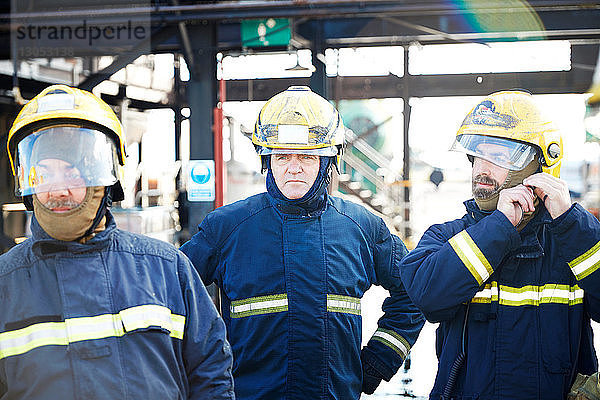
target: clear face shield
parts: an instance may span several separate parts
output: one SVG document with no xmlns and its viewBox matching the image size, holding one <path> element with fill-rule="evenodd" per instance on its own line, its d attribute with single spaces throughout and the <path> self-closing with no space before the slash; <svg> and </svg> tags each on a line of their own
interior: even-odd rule
<svg viewBox="0 0 600 400">
<path fill-rule="evenodd" d="M 110 186 L 118 181 L 118 167 L 116 147 L 107 135 L 97 130 L 72 126 L 59 126 L 42 129 L 27 136 L 20 141 L 17 146 L 17 159 L 16 194 L 22 196 L 99 186 Z"/>
<path fill-rule="evenodd" d="M 489 136 L 463 134 L 457 137 L 450 150 L 462 152 L 472 156 L 484 159 L 496 165 L 509 170 L 521 170 L 533 160 L 536 154 L 536 149 L 531 145 L 510 140 Z"/>
</svg>

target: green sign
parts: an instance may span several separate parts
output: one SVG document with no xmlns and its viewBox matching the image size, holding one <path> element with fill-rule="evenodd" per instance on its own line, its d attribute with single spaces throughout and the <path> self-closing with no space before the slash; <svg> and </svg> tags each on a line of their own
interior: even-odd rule
<svg viewBox="0 0 600 400">
<path fill-rule="evenodd" d="M 247 47 L 285 46 L 289 44 L 291 37 L 290 20 L 286 18 L 270 18 L 268 19 L 246 20 L 241 21 L 241 30 L 242 46 Z"/>
</svg>

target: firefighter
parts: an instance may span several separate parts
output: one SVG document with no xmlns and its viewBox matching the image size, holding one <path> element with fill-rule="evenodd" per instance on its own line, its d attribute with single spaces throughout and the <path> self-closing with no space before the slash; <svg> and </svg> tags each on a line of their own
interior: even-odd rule
<svg viewBox="0 0 600 400">
<path fill-rule="evenodd" d="M 0 257 L 0 397 L 8 399 L 233 399 L 232 358 L 223 323 L 189 260 L 171 245 L 157 240 L 119 230 L 109 209 L 112 202 L 124 199 L 119 177 L 125 158 L 125 141 L 120 122 L 110 107 L 91 93 L 62 85 L 47 88 L 23 107 L 9 132 L 7 145 L 17 193 L 32 212 L 31 237 Z"/>
<path fill-rule="evenodd" d="M 331 171 L 335 167 L 343 144 L 345 129 L 340 116 L 330 103 L 306 87 L 293 86 L 269 99 L 259 113 L 252 138 L 267 174 L 266 180 L 267 192 L 219 208 L 208 214 L 191 240 L 182 246 L 206 284 L 215 282 L 221 290 L 223 315 L 234 356 L 235 391 L 238 399 L 359 399 L 361 391 L 372 394 L 382 379 L 389 380 L 403 363 L 424 322 L 423 318 L 406 294 L 398 275 L 398 264 L 406 249 L 401 240 L 390 233 L 384 222 L 361 206 L 329 195 L 327 189 Z M 384 313 L 372 338 L 361 352 L 361 298 L 372 284 L 384 286 L 390 293 L 383 306 Z"/>
<path fill-rule="evenodd" d="M 589 375 L 598 370 L 589 319 L 600 320 L 600 270 L 600 223 L 580 205 L 571 203 L 567 184 L 559 178 L 563 149 L 561 136 L 529 93 L 515 90 L 494 93 L 485 98 L 470 111 L 459 129 L 452 149 L 466 153 L 472 164 L 472 199 L 465 202 L 467 213 L 460 219 L 432 226 L 427 230 L 417 246 L 402 262 L 400 273 L 409 295 L 431 322 L 439 322 L 436 344 L 439 363 L 435 384 L 430 395 L 431 399 L 565 399 L 578 374 Z"/>
</svg>

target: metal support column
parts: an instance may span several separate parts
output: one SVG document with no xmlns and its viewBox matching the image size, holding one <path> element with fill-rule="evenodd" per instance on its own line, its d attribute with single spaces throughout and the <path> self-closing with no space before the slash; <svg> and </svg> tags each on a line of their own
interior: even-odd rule
<svg viewBox="0 0 600 400">
<path fill-rule="evenodd" d="M 174 106 L 173 105 L 174 118 L 175 159 L 178 161 L 183 161 L 181 155 L 181 146 L 182 124 L 184 119 L 182 115 L 182 83 L 180 78 L 181 68 L 180 53 L 174 53 L 174 77 L 173 94 Z M 182 230 L 177 232 L 176 243 L 180 245 L 189 240 L 191 236 L 190 232 L 195 231 L 194 227 L 189 227 L 189 208 L 186 196 L 188 196 L 184 189 L 184 166 L 182 162 L 182 168 L 180 168 L 177 174 L 175 183 L 177 191 L 177 201 L 178 221 Z"/>
<path fill-rule="evenodd" d="M 216 24 L 208 23 L 189 27 L 189 34 L 194 39 L 192 43 L 194 55 L 194 65 L 188 65 L 191 75 L 188 85 L 188 99 L 191 112 L 190 119 L 190 160 L 214 160 L 213 123 L 213 110 L 216 104 L 217 98 L 216 73 Z M 205 202 L 189 202 L 189 224 L 190 234 L 197 233 L 196 227 L 209 212 L 213 210 L 215 204 L 211 201 Z"/>
<path fill-rule="evenodd" d="M 403 174 L 404 196 L 404 239 L 408 239 L 411 235 L 410 220 L 410 191 L 411 187 L 410 174 L 410 157 L 409 136 L 410 116 L 411 112 L 410 103 L 410 86 L 409 63 L 409 46 L 403 46 L 404 50 L 404 72 L 402 80 L 403 80 L 403 117 L 404 124 L 403 135 Z"/>
<path fill-rule="evenodd" d="M 328 99 L 327 80 L 324 58 L 325 46 L 323 35 L 323 26 L 321 21 L 315 21 L 315 28 L 313 32 L 313 36 L 311 42 L 312 62 L 316 70 L 312 74 L 310 80 L 310 86 L 312 91 Z"/>
</svg>

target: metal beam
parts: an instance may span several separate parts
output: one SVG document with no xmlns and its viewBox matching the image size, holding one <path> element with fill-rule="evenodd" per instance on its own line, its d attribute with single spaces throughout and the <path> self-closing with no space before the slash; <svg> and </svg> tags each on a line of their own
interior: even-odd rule
<svg viewBox="0 0 600 400">
<path fill-rule="evenodd" d="M 96 73 L 89 76 L 77 86 L 81 89 L 90 91 L 97 85 L 103 81 L 109 79 L 112 75 L 136 60 L 136 59 L 147 52 L 141 50 L 152 49 L 150 42 L 158 44 L 171 37 L 177 33 L 174 27 L 164 27 L 156 33 L 152 34 L 150 38 L 141 43 L 130 51 L 116 56 L 111 64 Z"/>
<path fill-rule="evenodd" d="M 528 89 L 536 94 L 583 93 L 590 88 L 599 53 L 599 45 L 572 45 L 571 50 L 572 70 L 564 71 L 450 74 L 432 75 L 410 75 L 411 82 L 409 96 L 414 97 L 473 96 L 486 95 L 497 90 L 519 87 Z M 405 78 L 393 75 L 385 76 L 339 77 L 328 77 L 327 87 L 332 91 L 328 93 L 329 98 L 338 100 L 345 99 L 383 98 L 403 97 Z M 292 85 L 309 85 L 309 78 L 279 78 L 275 79 L 237 80 L 227 81 L 228 101 L 265 100 Z"/>
<path fill-rule="evenodd" d="M 440 15 L 494 13 L 522 12 L 524 8 L 509 5 L 504 1 L 496 1 L 478 2 L 469 7 L 461 7 L 459 4 L 439 1 L 406 1 L 402 2 L 385 0 L 286 0 L 264 1 L 228 1 L 222 2 L 171 6 L 127 7 L 112 7 L 89 9 L 64 9 L 54 12 L 33 12 L 6 14 L 0 14 L 0 21 L 46 20 L 50 22 L 74 18 L 85 18 L 89 21 L 103 19 L 115 22 L 130 21 L 136 17 L 152 15 L 166 22 L 178 22 L 194 19 L 215 20 L 280 17 L 321 17 L 334 15 L 339 16 L 392 15 L 412 16 L 425 15 Z M 596 1 L 584 0 L 558 1 L 550 0 L 529 0 L 530 9 L 538 12 L 600 8 Z"/>
<path fill-rule="evenodd" d="M 132 109 L 142 110 L 163 109 L 167 108 L 174 109 L 176 105 L 169 103 L 159 103 L 153 102 L 137 99 L 127 98 L 128 102 L 127 104 L 127 108 Z M 114 95 L 110 95 L 102 92 L 101 97 L 106 103 L 110 105 L 117 106 L 121 104 L 125 96 Z"/>
<path fill-rule="evenodd" d="M 63 26 L 80 24 L 84 19 L 89 24 L 112 26 L 129 23 L 147 22 L 151 16 L 153 22 L 178 27 L 184 23 L 204 24 L 210 21 L 218 21 L 218 35 L 217 48 L 221 51 L 239 51 L 245 48 L 241 40 L 239 21 L 250 18 L 293 17 L 309 21 L 298 24 L 294 31 L 303 36 L 309 36 L 316 18 L 324 25 L 322 40 L 329 47 L 388 45 L 393 44 L 401 45 L 413 42 L 438 43 L 505 41 L 515 41 L 540 38 L 573 40 L 590 39 L 600 40 L 600 5 L 597 1 L 585 0 L 565 0 L 558 2 L 551 0 L 530 0 L 528 13 L 536 12 L 542 25 L 537 28 L 530 26 L 514 26 L 525 9 L 507 7 L 504 1 L 479 2 L 471 7 L 437 0 L 407 1 L 357 0 L 286 0 L 264 1 L 234 1 L 170 6 L 138 7 L 107 6 L 101 9 L 63 9 L 56 11 L 0 14 L 0 41 L 8 42 L 11 22 L 21 21 L 26 25 Z M 183 52 L 189 59 L 189 51 L 184 51 L 186 32 L 182 32 L 183 44 L 176 40 L 153 46 L 154 52 Z M 510 29 L 500 29 L 503 24 L 499 21 L 500 27 L 480 27 L 477 21 L 483 19 L 501 21 L 503 17 L 500 13 L 510 15 L 511 24 Z M 10 58 L 9 47 L 0 49 L 0 58 Z M 85 49 L 78 49 L 77 56 L 86 56 Z M 112 49 L 112 55 L 119 53 L 120 49 Z M 255 51 L 269 51 L 272 49 L 255 49 Z"/>
<path fill-rule="evenodd" d="M 586 78 L 568 71 L 558 71 L 554 72 L 532 72 L 441 75 L 430 75 L 412 76 L 410 96 L 415 97 L 473 96 L 486 95 L 498 90 L 517 87 L 526 88 L 536 94 L 583 93 L 589 89 L 592 77 Z M 387 76 L 353 77 L 328 77 L 328 87 L 333 90 L 329 97 L 341 100 L 346 99 L 385 98 L 403 97 L 404 79 L 391 75 Z M 245 101 L 249 99 L 263 101 L 293 85 L 309 85 L 309 78 L 280 78 L 264 80 L 237 80 L 227 81 L 228 101 Z M 252 97 L 248 95 L 251 87 Z"/>
</svg>

